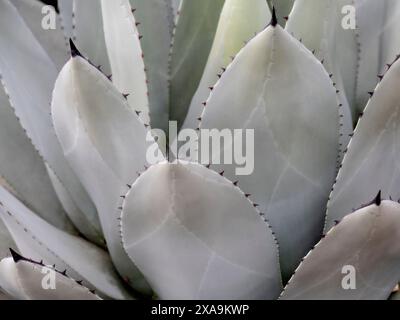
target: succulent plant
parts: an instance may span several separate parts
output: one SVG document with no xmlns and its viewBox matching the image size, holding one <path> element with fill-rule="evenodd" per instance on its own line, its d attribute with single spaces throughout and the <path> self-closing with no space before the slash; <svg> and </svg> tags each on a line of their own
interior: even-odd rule
<svg viewBox="0 0 400 320">
<path fill-rule="evenodd" d="M 0 0 L 0 261 L 0 299 L 303 299 L 397 299 L 400 276 L 400 203 L 399 127 L 400 73 L 400 40 L 396 32 L 400 6 L 397 0 L 283 0 L 275 1 L 255 0 L 96 0 L 59 0 L 56 29 L 43 30 L 43 3 L 36 0 Z M 199 134 L 194 138 L 201 141 L 201 130 L 253 130 L 254 170 L 243 176 L 232 163 L 204 163 L 191 154 L 189 158 L 170 153 L 178 136 L 158 135 L 155 129 L 170 130 L 169 120 L 176 121 L 181 133 L 194 128 Z M 235 140 L 226 140 L 212 151 L 212 159 L 228 151 L 240 155 Z M 356 29 L 343 27 L 344 8 L 355 8 Z M 157 156 L 157 163 L 149 162 L 149 152 Z"/>
</svg>

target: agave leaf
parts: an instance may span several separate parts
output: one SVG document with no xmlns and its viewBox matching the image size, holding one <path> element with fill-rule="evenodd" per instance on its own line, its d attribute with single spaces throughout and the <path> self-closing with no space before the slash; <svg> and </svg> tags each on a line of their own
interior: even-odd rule
<svg viewBox="0 0 400 320">
<path fill-rule="evenodd" d="M 12 238 L 8 230 L 0 218 L 0 259 L 2 259 L 7 256 L 9 252 L 9 248 L 16 247 L 15 243 Z M 0 294 L 1 292 L 1 286 L 0 288 Z"/>
<path fill-rule="evenodd" d="M 108 247 L 115 265 L 122 276 L 131 282 L 132 286 L 145 293 L 149 293 L 147 285 L 136 268 L 123 250 L 119 232 L 119 222 L 121 195 L 125 194 L 129 186 L 137 177 L 147 164 L 146 153 L 149 147 L 155 143 L 151 137 L 146 141 L 148 132 L 144 125 L 137 116 L 130 108 L 126 100 L 105 76 L 80 56 L 74 56 L 62 70 L 57 80 L 53 96 L 52 111 L 55 128 L 65 154 L 71 165 L 80 177 L 83 184 L 96 205 Z"/>
<path fill-rule="evenodd" d="M 357 74 L 356 103 L 357 112 L 363 112 L 364 108 L 370 97 L 368 93 L 374 90 L 379 80 L 377 76 L 381 72 L 382 33 L 386 30 L 382 28 L 387 23 L 386 8 L 386 0 L 379 1 L 363 0 L 355 0 L 356 9 L 358 41 L 359 49 L 359 65 Z"/>
<path fill-rule="evenodd" d="M 30 257 L 36 261 L 42 260 L 47 265 L 55 265 L 56 270 L 66 270 L 67 274 L 73 278 L 79 280 L 83 280 L 84 285 L 91 289 L 95 289 L 103 296 L 118 299 L 122 299 L 130 297 L 116 273 L 109 257 L 107 253 L 98 247 L 78 237 L 66 233 L 52 226 L 33 213 L 8 192 L 4 188 L 0 187 L 0 217 L 6 225 L 13 237 L 19 249 L 24 256 Z"/>
<path fill-rule="evenodd" d="M 42 12 L 42 10 L 45 5 L 41 2 L 37 0 L 13 0 L 12 2 L 37 40 L 49 55 L 59 71 L 68 59 L 68 49 L 64 35 L 61 29 L 61 25 L 58 15 L 56 22 L 56 29 L 43 29 L 42 22 L 47 19 L 46 14 L 48 15 L 47 11 Z"/>
<path fill-rule="evenodd" d="M 60 13 L 61 27 L 64 32 L 65 37 L 68 38 L 72 38 L 73 36 L 73 1 L 75 0 L 57 0 Z"/>
<path fill-rule="evenodd" d="M 203 108 L 202 103 L 207 100 L 210 90 L 218 80 L 226 66 L 231 63 L 231 58 L 235 56 L 248 40 L 263 29 L 267 25 L 271 18 L 271 14 L 265 0 L 250 0 L 246 1 L 238 0 L 226 0 L 222 11 L 212 48 L 209 55 L 206 67 L 198 88 L 191 102 L 190 108 L 183 127 L 188 128 L 196 128 L 198 124 L 197 118 L 201 115 Z"/>
<path fill-rule="evenodd" d="M 233 154 L 233 143 L 225 142 L 220 152 L 210 154 L 212 167 L 218 172 L 224 171 L 226 176 L 233 181 L 239 180 L 239 185 L 259 206 L 261 212 L 265 213 L 277 235 L 284 278 L 290 276 L 302 257 L 319 238 L 323 224 L 323 213 L 335 175 L 339 133 L 339 118 L 335 92 L 328 75 L 317 59 L 305 48 L 278 25 L 274 26 L 274 19 L 272 24 L 247 44 L 223 75 L 220 81 L 213 90 L 202 117 L 201 129 L 254 129 L 254 154 L 248 143 L 247 147 L 249 171 L 236 172 L 237 166 L 226 164 L 220 165 L 216 164 L 223 154 Z M 251 170 L 251 160 L 254 160 L 254 171 Z"/>
<path fill-rule="evenodd" d="M 286 26 L 286 30 L 302 41 L 307 48 L 311 50 L 318 59 L 322 61 L 328 73 L 332 75 L 332 79 L 338 91 L 338 101 L 342 116 L 341 143 L 344 149 L 349 141 L 349 135 L 353 130 L 353 116 L 356 120 L 354 105 L 355 78 L 354 74 L 357 66 L 357 43 L 355 39 L 355 32 L 352 30 L 344 30 L 342 26 L 342 15 L 341 10 L 344 5 L 351 3 L 351 0 L 329 0 L 325 1 L 311 0 L 300 0 L 295 2 L 290 18 Z M 353 75 L 348 75 L 347 69 L 353 72 Z M 346 74 L 343 74 L 342 69 L 346 70 Z"/>
<path fill-rule="evenodd" d="M 400 278 L 400 249 L 397 245 L 399 239 L 395 239 L 400 235 L 400 207 L 399 203 L 378 200 L 377 204 L 373 204 L 345 217 L 339 225 L 331 229 L 326 236 L 306 257 L 287 286 L 282 296 L 283 299 L 337 299 L 343 300 L 347 299 L 358 300 L 387 299 Z M 351 276 L 350 271 L 355 277 L 355 287 L 349 289 L 342 285 L 347 283 L 346 274 Z"/>
<path fill-rule="evenodd" d="M 71 223 L 58 200 L 46 171 L 43 161 L 26 136 L 16 117 L 12 108 L 9 103 L 8 98 L 2 87 L 0 87 L 0 174 L 7 183 L 15 196 L 17 197 L 44 219 L 58 228 L 68 231 L 73 231 L 74 229 Z"/>
<path fill-rule="evenodd" d="M 381 59 L 379 67 L 380 72 L 384 72 L 386 69 L 386 64 L 392 62 L 399 55 L 400 51 L 400 37 L 398 32 L 400 25 L 400 2 L 393 0 L 384 0 L 381 6 L 384 6 L 385 9 L 383 21 L 384 23 L 381 28 L 381 32 L 380 37 L 381 41 Z M 359 9 L 361 15 L 364 11 Z"/>
<path fill-rule="evenodd" d="M 400 110 L 398 102 L 400 98 L 400 94 L 397 88 L 400 84 L 400 62 L 396 62 L 385 75 L 383 79 L 377 87 L 373 96 L 367 105 L 365 112 L 356 129 L 346 154 L 328 205 L 325 231 L 329 230 L 334 224 L 336 220 L 340 220 L 347 212 L 351 212 L 362 203 L 367 203 L 377 189 L 381 189 L 383 194 L 392 196 L 395 200 L 400 197 L 400 172 L 399 159 L 400 151 L 398 143 L 400 136 L 398 125 L 400 118 Z"/>
<path fill-rule="evenodd" d="M 143 50 L 149 85 L 150 119 L 152 128 L 156 128 L 163 129 L 166 133 L 168 126 L 169 113 L 168 115 L 169 89 L 168 81 L 169 75 L 169 58 L 170 46 L 172 38 L 172 24 L 170 8 L 167 1 L 163 0 L 129 0 L 134 10 L 134 15 L 138 23 L 140 23 L 137 27 L 140 34 L 142 36 L 141 43 Z"/>
<path fill-rule="evenodd" d="M 137 29 L 136 23 L 129 0 L 118 0 L 114 1 L 102 0 L 102 9 L 105 37 L 109 57 L 112 71 L 112 78 L 113 82 L 119 91 L 124 94 L 128 94 L 128 102 L 132 109 L 141 112 L 141 119 L 147 124 L 149 124 L 149 107 L 147 82 L 142 50 L 139 38 L 139 33 Z"/>
<path fill-rule="evenodd" d="M 76 223 L 83 221 L 87 224 L 92 224 L 98 231 L 99 225 L 96 210 L 78 179 L 64 158 L 60 145 L 55 135 L 50 114 L 50 103 L 52 90 L 57 74 L 57 69 L 51 60 L 29 30 L 15 8 L 8 0 L 0 0 L 0 7 L 0 54 L 0 72 L 2 80 L 16 114 L 31 141 L 44 159 L 54 171 L 65 186 L 69 196 L 79 209 L 79 216 L 72 215 L 77 212 L 66 212 L 79 230 L 81 225 Z M 88 238 L 96 240 L 97 234 L 85 234 Z M 37 80 L 40 74 L 40 81 Z"/>
<path fill-rule="evenodd" d="M 357 43 L 357 34 L 355 29 L 344 29 L 342 25 L 342 20 L 344 16 L 341 11 L 343 7 L 348 5 L 353 6 L 355 1 L 351 0 L 336 0 L 334 4 L 337 8 L 339 16 L 338 22 L 336 24 L 336 45 L 334 55 L 338 64 L 343 83 L 343 87 L 339 87 L 337 88 L 345 93 L 353 115 L 353 122 L 355 122 L 358 116 L 356 113 L 355 100 L 356 84 L 357 80 L 356 76 L 359 59 L 357 54 L 359 47 Z"/>
<path fill-rule="evenodd" d="M 192 98 L 200 82 L 212 46 L 220 15 L 225 0 L 204 0 L 200 1 L 182 0 L 180 11 L 174 35 L 170 69 L 170 98 L 169 109 L 170 119 L 178 122 L 178 128 L 182 125 L 187 113 Z"/>
<path fill-rule="evenodd" d="M 357 107 L 359 112 L 363 111 L 366 103 L 370 97 L 368 93 L 372 92 L 379 80 L 379 78 L 387 69 L 387 64 L 393 63 L 400 51 L 400 38 L 398 34 L 400 14 L 400 2 L 393 0 L 385 0 L 376 2 L 369 0 L 356 0 L 358 32 L 358 36 L 360 50 L 359 55 L 359 61 L 357 96 Z M 371 20 L 371 14 L 375 17 Z"/>
<path fill-rule="evenodd" d="M 101 300 L 99 297 L 77 282 L 73 279 L 67 277 L 51 268 L 24 258 L 13 251 L 13 258 L 7 258 L 0 261 L 0 285 L 12 298 L 22 300 Z"/>
<path fill-rule="evenodd" d="M 291 11 L 295 0 L 267 0 L 267 2 L 271 11 L 273 7 L 275 7 L 279 24 L 283 26 L 285 26 L 286 21 L 288 18 L 289 14 Z"/>
<path fill-rule="evenodd" d="M 51 168 L 45 163 L 46 167 L 48 176 L 50 179 L 53 186 L 55 192 L 63 207 L 65 211 L 71 213 L 72 216 L 76 217 L 74 220 L 74 224 L 79 226 L 80 232 L 85 235 L 91 235 L 90 240 L 94 243 L 102 247 L 105 247 L 105 242 L 103 234 L 101 228 L 95 228 L 93 224 L 87 222 L 80 213 L 79 209 L 69 196 L 68 192 L 65 187 Z M 50 220 L 44 219 L 48 222 Z"/>
<path fill-rule="evenodd" d="M 107 51 L 103 29 L 103 21 L 101 3 L 99 0 L 94 1 L 80 0 L 74 0 L 73 6 L 74 18 L 74 22 L 73 39 L 83 54 L 90 59 L 93 64 L 100 67 L 103 72 L 108 75 L 111 74 L 111 69 Z"/>
<path fill-rule="evenodd" d="M 161 299 L 274 299 L 281 288 L 279 265 L 276 244 L 271 230 L 242 192 L 229 181 L 212 171 L 198 164 L 182 162 L 175 164 L 166 162 L 152 167 L 138 178 L 126 198 L 122 215 L 122 236 L 125 250 L 142 271 Z M 159 197 L 156 202 L 147 197 L 150 190 Z"/>
</svg>

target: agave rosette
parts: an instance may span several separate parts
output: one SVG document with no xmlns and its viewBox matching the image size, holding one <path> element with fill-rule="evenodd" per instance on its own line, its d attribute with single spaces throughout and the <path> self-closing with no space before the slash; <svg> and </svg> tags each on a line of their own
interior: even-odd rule
<svg viewBox="0 0 400 320">
<path fill-rule="evenodd" d="M 95 0 L 59 0 L 55 29 L 43 29 L 44 7 L 38 0 L 0 0 L 0 299 L 132 299 L 146 297 L 174 299 L 396 299 L 400 272 L 400 250 L 397 246 L 400 227 L 400 195 L 399 134 L 400 64 L 396 55 L 400 50 L 400 38 L 395 31 L 400 13 L 396 0 L 280 0 L 275 11 L 270 1 L 260 0 Z M 254 170 L 248 175 L 239 175 L 232 164 L 204 164 L 192 159 L 175 160 L 165 148 L 176 141 L 166 141 L 155 135 L 153 129 L 168 130 L 170 120 L 177 121 L 178 129 L 254 130 Z M 356 29 L 343 28 L 344 6 L 355 8 Z M 214 150 L 213 157 L 236 148 L 232 141 Z M 356 274 L 356 287 L 346 280 L 347 272 Z M 157 163 L 149 163 L 148 150 L 158 155 Z M 369 19 L 376 11 L 388 19 Z"/>
</svg>

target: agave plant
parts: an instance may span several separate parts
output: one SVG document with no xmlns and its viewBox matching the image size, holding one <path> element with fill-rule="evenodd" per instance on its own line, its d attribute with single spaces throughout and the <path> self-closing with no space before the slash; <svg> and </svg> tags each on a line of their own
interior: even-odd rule
<svg viewBox="0 0 400 320">
<path fill-rule="evenodd" d="M 43 3 L 35 0 L 0 0 L 0 260 L 0 299 L 347 299 L 396 299 L 400 272 L 400 206 L 399 135 L 400 65 L 397 61 L 400 43 L 396 30 L 400 6 L 396 0 L 284 0 L 274 1 L 244 0 L 59 0 L 56 29 L 43 30 Z M 168 131 L 170 119 L 176 121 L 181 134 L 187 129 L 254 129 L 254 171 L 249 175 L 239 175 L 232 164 L 202 163 L 195 158 L 176 158 L 169 152 L 177 137 L 158 136 L 154 129 Z M 355 8 L 356 28 L 343 28 L 344 8 Z M 212 151 L 217 155 L 237 148 L 231 140 Z M 150 164 L 147 153 L 157 154 L 158 162 Z"/>
</svg>

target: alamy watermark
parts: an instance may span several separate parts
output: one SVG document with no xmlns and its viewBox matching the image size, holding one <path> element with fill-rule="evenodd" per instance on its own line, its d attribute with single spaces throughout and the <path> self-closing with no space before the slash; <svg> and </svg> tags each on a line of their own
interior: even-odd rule
<svg viewBox="0 0 400 320">
<path fill-rule="evenodd" d="M 45 30 L 55 30 L 57 26 L 56 24 L 57 22 L 57 14 L 55 8 L 51 6 L 47 5 L 45 5 L 44 7 L 43 5 L 41 12 L 43 16 L 41 23 L 42 28 Z"/>
<path fill-rule="evenodd" d="M 254 129 L 201 129 L 197 130 L 191 129 L 183 129 L 178 134 L 177 121 L 170 121 L 168 138 L 164 130 L 158 129 L 154 129 L 148 133 L 146 138 L 148 142 L 156 140 L 147 150 L 146 157 L 149 164 L 156 164 L 163 160 L 164 156 L 160 150 L 168 150 L 170 156 L 174 161 L 181 160 L 197 162 L 207 166 L 211 164 L 218 165 L 222 164 L 229 165 L 235 165 L 235 175 L 249 175 L 253 173 L 254 169 L 254 144 L 255 136 Z M 166 141 L 171 142 L 168 146 Z"/>
<path fill-rule="evenodd" d="M 343 29 L 346 30 L 355 30 L 356 28 L 356 7 L 353 5 L 345 5 L 344 7 L 343 5 L 341 12 L 343 15 L 343 17 L 341 23 Z"/>
<path fill-rule="evenodd" d="M 50 268 L 51 267 L 47 267 L 43 266 L 41 270 L 41 273 L 44 274 L 41 281 L 41 287 L 45 290 L 56 290 L 56 271 Z"/>
<path fill-rule="evenodd" d="M 341 282 L 341 285 L 344 290 L 356 290 L 356 270 L 354 266 L 350 265 L 346 265 L 342 267 L 341 273 L 344 275 Z"/>
</svg>

